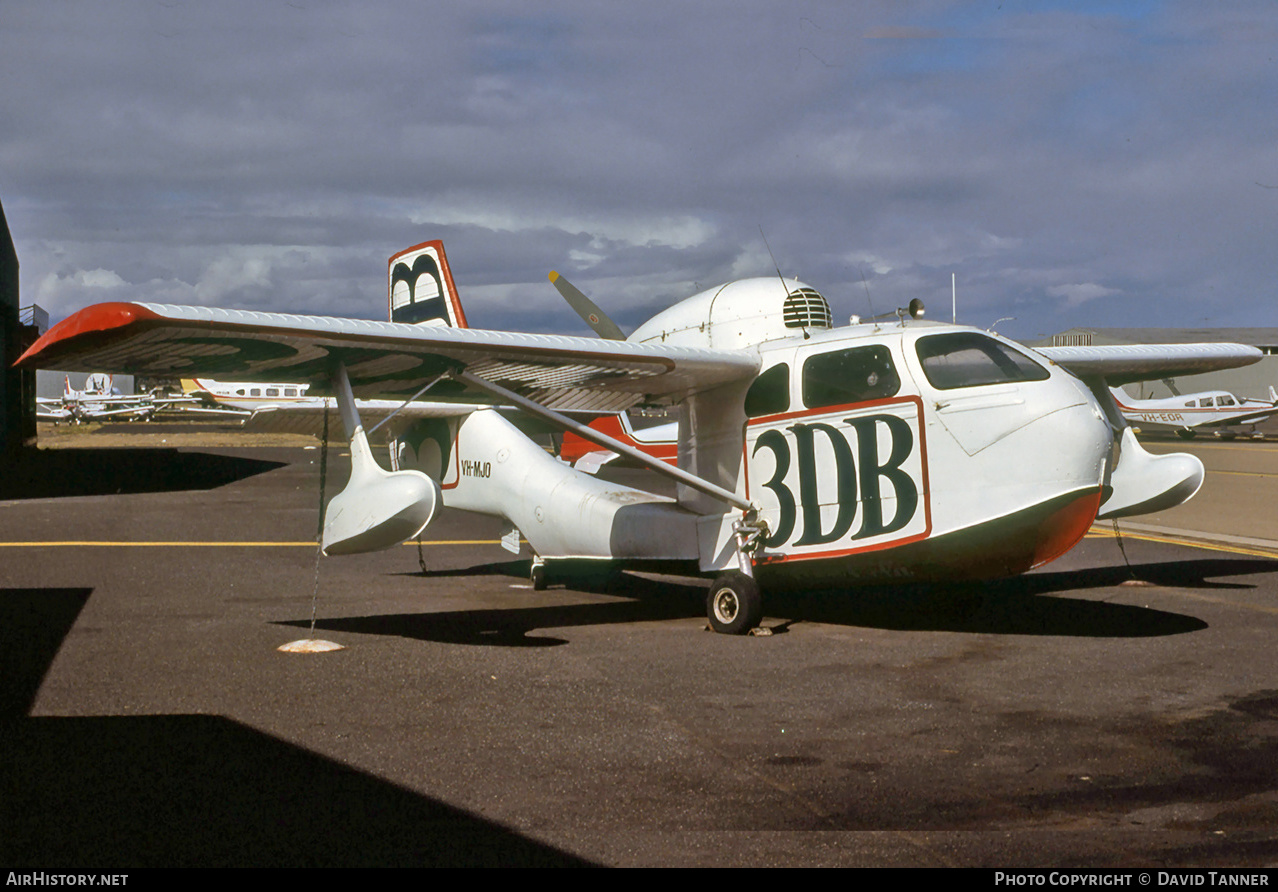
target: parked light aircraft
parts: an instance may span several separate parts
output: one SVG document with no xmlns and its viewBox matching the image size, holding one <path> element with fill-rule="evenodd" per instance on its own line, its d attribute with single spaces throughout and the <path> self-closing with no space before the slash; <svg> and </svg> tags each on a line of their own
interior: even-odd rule
<svg viewBox="0 0 1278 892">
<path fill-rule="evenodd" d="M 827 299 L 808 285 L 779 277 L 738 280 L 694 295 L 645 322 L 624 341 L 473 330 L 449 300 L 442 246 L 430 242 L 391 258 L 391 303 L 407 321 L 382 322 L 138 303 L 100 303 L 55 325 L 20 361 L 26 367 L 107 368 L 143 375 L 201 374 L 228 380 L 274 380 L 330 386 L 352 444 L 351 480 L 326 508 L 321 545 L 329 556 L 383 549 L 420 534 L 442 505 L 503 517 L 520 530 L 534 552 L 534 583 L 559 561 L 678 562 L 690 572 L 716 576 L 707 596 L 708 619 L 717 632 L 744 633 L 763 617 L 761 586 L 852 585 L 889 581 L 991 578 L 1019 573 L 1065 554 L 1097 520 L 1171 508 L 1191 497 L 1203 482 L 1203 465 L 1190 454 L 1151 455 L 1138 444 L 1106 385 L 1243 365 L 1261 358 L 1256 348 L 1226 344 L 1047 348 L 1034 352 L 979 329 L 912 318 L 834 328 Z M 674 479 L 674 498 L 598 479 L 548 455 L 491 405 L 512 406 Z M 568 410 L 615 413 L 637 406 L 673 406 L 678 413 L 677 466 L 567 417 Z M 373 460 L 356 395 L 420 399 L 428 391 L 434 409 L 402 429 L 388 472 Z"/>
<path fill-rule="evenodd" d="M 1237 434 L 1228 427 L 1243 424 L 1252 424 L 1252 435 L 1261 436 L 1255 429 L 1255 424 L 1278 413 L 1278 393 L 1270 386 L 1270 400 L 1237 397 L 1225 391 L 1206 391 L 1156 399 L 1136 399 L 1129 396 L 1120 388 L 1112 388 L 1112 393 L 1126 420 L 1142 428 L 1174 431 L 1184 439 L 1192 439 L 1200 427 L 1212 427 L 1220 429 L 1218 434 L 1231 438 Z"/>
<path fill-rule="evenodd" d="M 277 408 L 287 406 L 323 406 L 323 398 L 307 396 L 308 385 L 295 383 L 227 382 L 208 379 L 183 379 L 183 389 L 189 395 L 201 396 L 221 407 L 250 412 L 264 407 Z"/>
<path fill-rule="evenodd" d="M 101 372 L 88 375 L 83 390 L 76 390 L 71 387 L 69 376 L 64 376 L 64 389 L 61 398 L 37 398 L 37 420 L 58 422 L 67 421 L 79 424 L 88 421 L 117 420 L 149 420 L 156 410 L 155 399 L 150 395 L 124 395 L 114 385 L 113 376 Z"/>
</svg>

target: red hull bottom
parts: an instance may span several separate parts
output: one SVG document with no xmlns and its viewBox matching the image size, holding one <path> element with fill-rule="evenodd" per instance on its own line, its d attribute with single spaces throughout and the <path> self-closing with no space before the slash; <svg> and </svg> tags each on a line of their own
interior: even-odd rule
<svg viewBox="0 0 1278 892">
<path fill-rule="evenodd" d="M 788 561 L 759 566 L 756 571 L 762 588 L 824 587 L 901 582 L 945 582 L 1000 578 L 1017 575 L 1062 556 L 1080 541 L 1094 522 L 1101 502 L 1101 492 L 1098 488 L 1067 494 L 1013 514 L 962 530 L 892 548 L 822 560 Z"/>
</svg>

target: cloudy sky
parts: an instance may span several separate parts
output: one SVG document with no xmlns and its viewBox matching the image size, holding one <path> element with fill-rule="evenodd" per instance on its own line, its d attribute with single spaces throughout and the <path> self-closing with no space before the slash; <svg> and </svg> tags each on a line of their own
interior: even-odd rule
<svg viewBox="0 0 1278 892">
<path fill-rule="evenodd" d="M 887 310 L 921 296 L 934 316 L 949 318 L 951 272 L 958 275 L 960 321 L 986 326 L 1005 316 L 1000 332 L 1028 339 L 1077 325 L 1278 326 L 1278 4 L 1260 2 L 662 2 L 246 2 L 12 0 L 0 6 L 0 194 L 21 260 L 23 303 L 39 302 L 56 318 L 98 300 L 137 300 L 385 318 L 385 260 L 395 250 L 442 237 L 473 326 L 586 333 L 545 279 L 556 268 L 628 327 L 690 293 L 732 278 L 773 273 L 761 228 L 781 269 L 824 291 L 838 316 Z"/>
</svg>

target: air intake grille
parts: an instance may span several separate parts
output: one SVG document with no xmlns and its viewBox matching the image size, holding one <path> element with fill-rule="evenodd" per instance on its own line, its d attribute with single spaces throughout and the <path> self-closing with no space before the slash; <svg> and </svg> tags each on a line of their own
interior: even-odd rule
<svg viewBox="0 0 1278 892">
<path fill-rule="evenodd" d="M 821 294 L 810 288 L 802 288 L 789 293 L 784 303 L 783 310 L 784 325 L 788 328 L 811 328 L 828 329 L 832 327 L 832 314 L 827 301 Z"/>
</svg>

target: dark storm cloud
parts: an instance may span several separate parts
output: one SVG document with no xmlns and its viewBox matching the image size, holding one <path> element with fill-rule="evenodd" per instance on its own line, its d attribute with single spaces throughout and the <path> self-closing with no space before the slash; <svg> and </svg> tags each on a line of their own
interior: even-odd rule
<svg viewBox="0 0 1278 892">
<path fill-rule="evenodd" d="M 865 290 L 882 310 L 915 296 L 948 305 L 951 271 L 959 275 L 961 317 L 980 324 L 1016 314 L 1004 331 L 1029 336 L 1078 324 L 1278 324 L 1278 305 L 1271 298 L 1278 163 L 1273 105 L 1278 17 L 1268 4 L 650 3 L 638 8 L 596 3 L 78 3 L 7 4 L 1 12 L 0 191 L 21 254 L 23 295 L 60 315 L 100 299 L 143 299 L 374 317 L 384 314 L 384 267 L 390 252 L 430 238 L 444 238 L 473 323 L 494 327 L 581 331 L 544 279 L 556 267 L 631 326 L 666 303 L 733 276 L 773 273 L 761 226 L 781 268 L 826 290 L 840 315 L 866 311 Z"/>
</svg>

